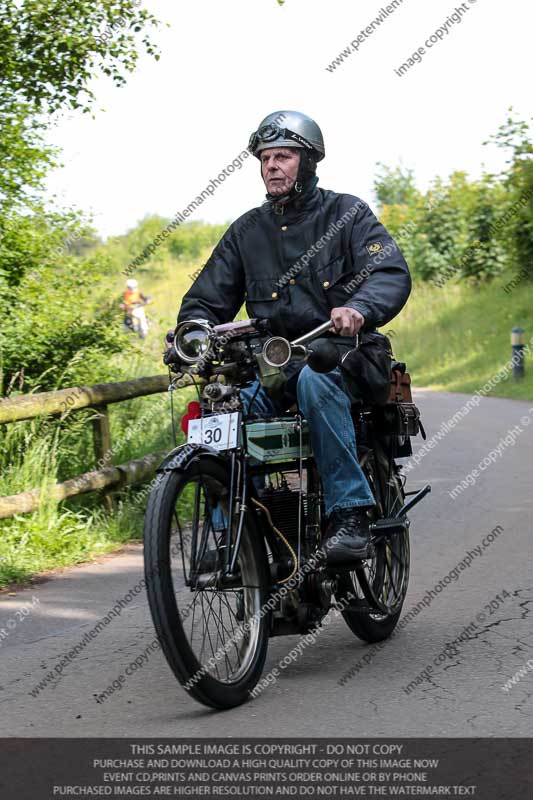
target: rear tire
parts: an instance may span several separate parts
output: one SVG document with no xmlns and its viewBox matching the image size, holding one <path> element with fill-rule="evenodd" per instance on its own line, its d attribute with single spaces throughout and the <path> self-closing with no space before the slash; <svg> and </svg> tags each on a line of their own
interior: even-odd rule
<svg viewBox="0 0 533 800">
<path fill-rule="evenodd" d="M 228 531 L 226 511 L 230 488 L 229 466 L 222 460 L 200 455 L 182 471 L 165 473 L 151 492 L 146 513 L 144 539 L 145 571 L 149 604 L 156 632 L 164 654 L 177 679 L 197 701 L 217 709 L 233 708 L 246 701 L 261 675 L 268 647 L 269 615 L 263 611 L 268 589 L 267 560 L 262 536 L 251 528 L 250 519 L 245 520 L 238 560 L 238 581 L 232 589 L 220 588 L 219 569 L 223 564 Z M 190 519 L 191 499 L 193 508 L 192 522 L 184 520 L 184 511 Z"/>
<path fill-rule="evenodd" d="M 351 593 L 358 599 L 350 601 L 341 614 L 354 634 L 363 641 L 373 643 L 384 640 L 391 635 L 399 620 L 408 585 L 410 557 L 409 530 L 382 539 L 376 545 L 376 554 L 374 558 L 366 560 L 364 566 L 353 572 L 342 572 L 338 582 L 338 599 L 346 599 Z M 375 450 L 363 465 L 364 472 L 373 491 L 379 513 L 377 518 L 392 517 L 404 503 L 404 493 L 395 466 L 381 450 Z M 375 613 L 356 610 L 358 606 L 369 606 L 376 608 Z M 397 590 L 391 590 L 391 581 Z"/>
</svg>

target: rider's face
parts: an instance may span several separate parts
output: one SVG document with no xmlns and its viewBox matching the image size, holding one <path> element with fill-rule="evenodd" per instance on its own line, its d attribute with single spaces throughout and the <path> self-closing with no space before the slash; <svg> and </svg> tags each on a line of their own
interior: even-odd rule
<svg viewBox="0 0 533 800">
<path fill-rule="evenodd" d="M 269 194 L 275 196 L 280 196 L 289 192 L 295 184 L 297 176 L 300 159 L 300 150 L 295 148 L 279 147 L 269 148 L 261 152 L 261 168 L 262 176 Z"/>
</svg>

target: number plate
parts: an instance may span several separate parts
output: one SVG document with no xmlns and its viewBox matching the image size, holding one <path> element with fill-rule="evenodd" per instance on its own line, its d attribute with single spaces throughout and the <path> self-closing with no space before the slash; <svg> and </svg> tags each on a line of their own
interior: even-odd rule
<svg viewBox="0 0 533 800">
<path fill-rule="evenodd" d="M 238 446 L 239 433 L 240 427 L 240 412 L 234 412 L 209 416 L 198 419 L 190 420 L 188 426 L 188 443 L 204 444 L 218 450 L 226 450 L 234 448 Z"/>
</svg>

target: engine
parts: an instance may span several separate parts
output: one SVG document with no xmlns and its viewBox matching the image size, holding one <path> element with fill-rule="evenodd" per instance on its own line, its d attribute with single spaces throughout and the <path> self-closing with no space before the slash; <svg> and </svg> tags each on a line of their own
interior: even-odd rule
<svg viewBox="0 0 533 800">
<path fill-rule="evenodd" d="M 302 536 L 304 536 L 306 515 L 306 503 L 299 492 L 290 488 L 287 482 L 283 482 L 279 489 L 271 485 L 260 493 L 260 501 L 268 510 L 274 525 L 287 539 L 293 548 L 297 551 L 298 545 L 299 519 L 301 520 Z"/>
</svg>

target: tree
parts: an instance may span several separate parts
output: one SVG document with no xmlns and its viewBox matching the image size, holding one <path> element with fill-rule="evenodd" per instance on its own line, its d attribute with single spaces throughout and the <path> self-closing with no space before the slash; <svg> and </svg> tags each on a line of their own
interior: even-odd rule
<svg viewBox="0 0 533 800">
<path fill-rule="evenodd" d="M 413 170 L 402 166 L 391 168 L 379 161 L 376 165 L 378 170 L 374 180 L 374 190 L 379 204 L 382 208 L 386 205 L 407 205 L 421 195 L 416 187 Z"/>
<path fill-rule="evenodd" d="M 0 61 L 3 65 L 0 80 L 0 95 L 2 103 L 27 102 L 38 111 L 52 113 L 67 107 L 89 110 L 95 97 L 87 84 L 100 72 L 109 75 L 118 86 L 126 82 L 125 73 L 134 70 L 138 59 L 137 47 L 139 38 L 149 54 L 159 57 L 147 33 L 147 29 L 158 24 L 154 16 L 140 6 L 138 0 L 18 0 L 0 0 Z"/>
<path fill-rule="evenodd" d="M 46 126 L 43 122 L 36 118 L 27 104 L 21 103 L 13 103 L 4 106 L 0 113 L 0 226 L 1 224 L 1 215 L 25 200 L 32 191 L 41 188 L 43 179 L 47 171 L 55 163 L 55 152 L 53 148 L 44 144 L 42 136 Z"/>
<path fill-rule="evenodd" d="M 436 177 L 425 194 L 414 191 L 404 195 L 406 202 L 383 206 L 381 215 L 383 222 L 397 240 L 414 274 L 425 280 L 430 280 L 442 287 L 450 278 L 466 278 L 474 282 L 489 278 L 500 272 L 504 264 L 504 250 L 492 227 L 500 211 L 503 194 L 501 184 L 486 174 L 481 180 L 471 181 L 465 172 L 456 171 L 446 180 Z"/>
<path fill-rule="evenodd" d="M 43 144 L 43 134 L 50 123 L 52 115 L 65 108 L 78 109 L 88 113 L 95 97 L 88 84 L 99 72 L 108 75 L 119 86 L 125 83 L 125 74 L 132 71 L 137 63 L 139 40 L 149 54 L 159 57 L 146 31 L 158 23 L 154 16 L 140 7 L 137 0 L 0 0 L 0 155 L 2 166 L 0 178 L 0 212 L 26 201 L 31 191 L 40 188 L 46 171 L 54 161 L 54 149 Z"/>
<path fill-rule="evenodd" d="M 500 237 L 507 245 L 513 268 L 528 270 L 533 281 L 533 144 L 530 137 L 530 123 L 513 117 L 513 111 L 511 107 L 507 120 L 489 140 L 497 146 L 512 151 L 507 161 L 508 170 L 500 177 L 506 190 L 498 218 L 493 224 L 494 234 Z"/>
<path fill-rule="evenodd" d="M 159 58 L 147 33 L 158 21 L 134 0 L 0 0 L 0 319 L 0 391 L 54 388 L 59 380 L 72 380 L 74 368 L 78 378 L 100 377 L 108 369 L 109 355 L 126 346 L 118 331 L 117 309 L 109 299 L 114 281 L 111 261 L 95 250 L 95 235 L 81 215 L 70 211 L 51 212 L 37 198 L 44 178 L 57 156 L 54 148 L 44 143 L 43 136 L 57 114 L 66 108 L 90 112 L 94 98 L 89 81 L 102 72 L 120 86 L 137 63 L 139 44 L 150 54 Z"/>
</svg>

